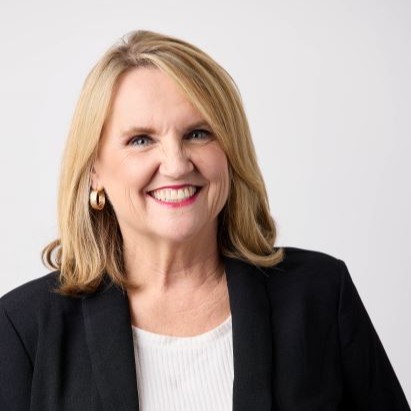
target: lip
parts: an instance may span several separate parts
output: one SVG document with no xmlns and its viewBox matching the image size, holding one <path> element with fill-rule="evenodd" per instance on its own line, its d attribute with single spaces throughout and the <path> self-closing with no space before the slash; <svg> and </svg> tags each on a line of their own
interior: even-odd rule
<svg viewBox="0 0 411 411">
<path fill-rule="evenodd" d="M 151 192 L 163 189 L 178 189 L 188 187 L 194 187 L 198 189 L 202 188 L 201 187 L 197 185 L 191 184 L 182 184 L 178 185 L 170 185 L 158 187 L 152 190 L 147 191 L 150 192 Z"/>
<path fill-rule="evenodd" d="M 183 184 L 181 185 L 175 185 L 163 186 L 147 192 L 146 195 L 160 205 L 172 208 L 181 208 L 193 204 L 196 200 L 200 192 L 202 187 L 190 184 Z M 196 193 L 191 197 L 181 201 L 177 202 L 176 201 L 170 202 L 164 201 L 157 199 L 149 193 L 162 189 L 180 189 L 186 187 L 191 187 L 189 186 L 197 188 Z"/>
</svg>

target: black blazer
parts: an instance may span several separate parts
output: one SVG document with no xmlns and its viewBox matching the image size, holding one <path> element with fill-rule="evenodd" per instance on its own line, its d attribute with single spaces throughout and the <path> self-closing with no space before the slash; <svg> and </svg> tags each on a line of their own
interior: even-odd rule
<svg viewBox="0 0 411 411">
<path fill-rule="evenodd" d="M 225 263 L 233 326 L 233 354 L 234 362 L 233 411 L 285 411 L 384 410 L 389 411 L 410 410 L 403 392 L 387 356 L 359 296 L 344 262 L 323 253 L 287 247 L 285 260 L 275 268 L 262 269 L 234 259 L 226 258 Z M 69 411 L 134 411 L 139 409 L 131 324 L 127 295 L 106 279 L 98 291 L 91 295 L 75 298 L 63 297 L 49 291 L 57 284 L 58 273 L 52 273 L 17 288 L 0 299 L 0 410 Z"/>
</svg>

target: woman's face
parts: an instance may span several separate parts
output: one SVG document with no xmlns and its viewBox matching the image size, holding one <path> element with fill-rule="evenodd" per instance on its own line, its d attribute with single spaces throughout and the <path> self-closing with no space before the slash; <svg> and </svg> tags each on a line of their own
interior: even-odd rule
<svg viewBox="0 0 411 411">
<path fill-rule="evenodd" d="M 152 68 L 137 68 L 125 74 L 120 80 L 114 96 L 111 113 L 105 125 L 97 159 L 92 172 L 92 188 L 103 188 L 114 209 L 124 238 L 132 241 L 147 239 L 181 242 L 202 238 L 208 240 L 217 235 L 217 217 L 227 200 L 229 187 L 229 175 L 226 155 L 213 135 L 212 131 L 199 112 L 183 95 L 171 78 L 160 70 Z"/>
</svg>

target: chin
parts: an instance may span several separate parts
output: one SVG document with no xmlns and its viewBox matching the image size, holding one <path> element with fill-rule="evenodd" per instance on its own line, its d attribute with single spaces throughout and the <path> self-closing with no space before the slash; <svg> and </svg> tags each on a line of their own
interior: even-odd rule
<svg viewBox="0 0 411 411">
<path fill-rule="evenodd" d="M 177 224 L 165 224 L 161 225 L 162 229 L 161 231 L 156 233 L 158 239 L 162 242 L 181 244 L 189 242 L 195 242 L 200 240 L 200 238 L 204 238 L 204 236 L 207 231 L 208 230 L 204 230 L 204 227 L 194 226 L 190 224 L 181 224 L 175 225 Z M 211 238 L 206 241 L 211 241 Z"/>
<path fill-rule="evenodd" d="M 161 242 L 166 243 L 185 244 L 183 243 L 195 242 L 199 237 L 199 233 L 197 232 L 174 232 L 176 231 L 165 234 L 164 232 L 160 235 L 158 235 L 158 240 Z"/>
</svg>

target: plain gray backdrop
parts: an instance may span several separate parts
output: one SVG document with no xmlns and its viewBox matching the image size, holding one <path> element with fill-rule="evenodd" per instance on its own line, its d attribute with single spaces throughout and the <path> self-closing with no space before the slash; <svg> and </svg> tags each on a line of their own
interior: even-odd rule
<svg viewBox="0 0 411 411">
<path fill-rule="evenodd" d="M 136 29 L 148 29 L 179 37 L 195 44 L 207 52 L 229 71 L 240 88 L 252 130 L 260 164 L 267 183 L 272 213 L 279 226 L 279 244 L 326 252 L 345 261 L 406 394 L 411 400 L 411 303 L 410 299 L 411 167 L 411 0 L 277 0 L 248 2 L 212 0 L 200 2 L 181 0 L 122 1 L 94 0 L 64 2 L 39 0 L 35 2 L 2 0 L 0 8 L 0 36 L 1 58 L 0 74 L 1 150 L 0 154 L 1 212 L 1 260 L 0 295 L 20 284 L 48 272 L 40 263 L 40 249 L 57 235 L 56 214 L 57 182 L 62 151 L 75 103 L 86 75 L 103 52 L 126 32 Z"/>
</svg>

